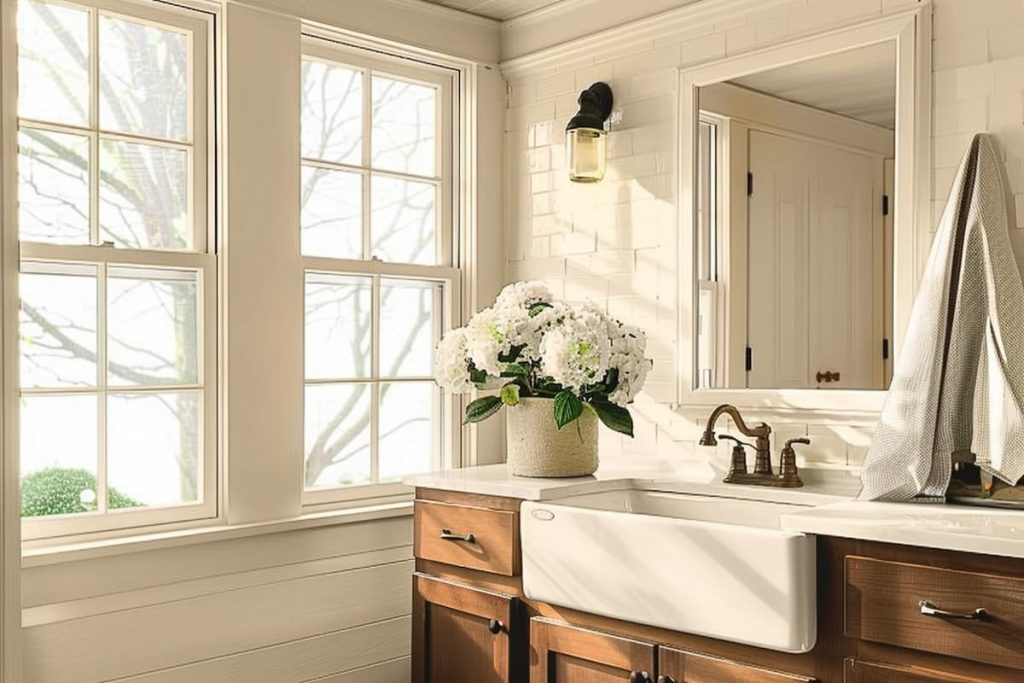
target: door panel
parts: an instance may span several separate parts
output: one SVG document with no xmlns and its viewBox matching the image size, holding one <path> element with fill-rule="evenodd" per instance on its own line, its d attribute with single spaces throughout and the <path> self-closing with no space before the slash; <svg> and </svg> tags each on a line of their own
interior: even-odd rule
<svg viewBox="0 0 1024 683">
<path fill-rule="evenodd" d="M 517 598 L 416 574 L 414 578 L 413 633 L 413 682 L 418 683 L 447 683 L 457 681 L 473 681 L 477 683 L 508 683 L 518 680 L 516 664 L 521 657 L 516 651 L 521 628 L 518 615 L 519 607 Z"/>
<path fill-rule="evenodd" d="M 694 653 L 665 646 L 658 646 L 658 659 L 659 683 L 813 683 L 815 679 L 776 671 L 739 662 Z"/>
<path fill-rule="evenodd" d="M 542 618 L 535 618 L 530 622 L 531 656 L 530 683 L 624 683 L 631 680 L 654 682 L 655 666 L 655 645 L 587 629 L 570 626 Z"/>
<path fill-rule="evenodd" d="M 753 353 L 748 388 L 883 388 L 884 368 L 881 345 L 884 332 L 884 243 L 881 198 L 884 191 L 883 159 L 811 141 L 758 131 L 749 132 L 749 167 L 755 181 L 748 204 L 748 343 Z M 817 373 L 838 373 L 840 379 L 819 383 Z"/>
</svg>

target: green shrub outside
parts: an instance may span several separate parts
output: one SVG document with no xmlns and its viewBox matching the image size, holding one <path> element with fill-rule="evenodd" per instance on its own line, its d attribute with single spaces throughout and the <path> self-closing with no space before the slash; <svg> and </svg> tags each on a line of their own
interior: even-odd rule
<svg viewBox="0 0 1024 683">
<path fill-rule="evenodd" d="M 95 475 L 83 469 L 67 468 L 49 468 L 30 474 L 23 479 L 21 487 L 21 517 L 32 517 L 91 512 L 96 510 L 96 503 L 87 505 L 82 502 L 82 492 L 87 491 L 97 492 L 97 481 Z M 143 505 L 113 488 L 108 488 L 108 509 L 139 507 Z"/>
</svg>

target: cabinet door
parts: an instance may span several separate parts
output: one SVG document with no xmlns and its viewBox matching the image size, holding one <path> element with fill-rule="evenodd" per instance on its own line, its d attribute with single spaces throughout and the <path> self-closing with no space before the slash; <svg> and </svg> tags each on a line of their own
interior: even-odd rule
<svg viewBox="0 0 1024 683">
<path fill-rule="evenodd" d="M 655 645 L 587 629 L 579 628 L 540 618 L 534 618 L 530 624 L 531 646 L 530 683 L 654 683 L 655 665 Z"/>
<path fill-rule="evenodd" d="M 517 673 L 524 657 L 517 657 L 517 642 L 520 637 L 519 604 L 515 597 L 469 587 L 416 573 L 414 577 L 413 632 L 413 683 L 453 683 L 457 681 L 480 683 L 508 683 L 519 680 Z"/>
<path fill-rule="evenodd" d="M 798 675 L 789 674 L 733 661 L 660 646 L 658 651 L 659 657 L 659 683 L 813 683 L 816 679 Z"/>
<path fill-rule="evenodd" d="M 960 675 L 951 674 L 911 667 L 865 662 L 849 658 L 845 660 L 844 673 L 844 683 L 984 683 L 991 679 L 975 678 L 966 678 Z M 1000 679 L 1005 681 L 1017 680 L 1017 673 L 1009 673 L 1005 679 Z"/>
</svg>

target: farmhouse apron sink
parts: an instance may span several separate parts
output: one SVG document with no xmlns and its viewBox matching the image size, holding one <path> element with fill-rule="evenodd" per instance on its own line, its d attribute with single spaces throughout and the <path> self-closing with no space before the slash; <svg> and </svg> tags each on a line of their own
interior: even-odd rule
<svg viewBox="0 0 1024 683">
<path fill-rule="evenodd" d="M 815 541 L 812 535 L 780 530 L 780 516 L 802 508 L 788 504 L 631 489 L 570 497 L 550 502 L 524 502 L 521 512 L 524 591 L 529 598 L 609 617 L 792 653 L 812 650 L 816 639 Z"/>
</svg>

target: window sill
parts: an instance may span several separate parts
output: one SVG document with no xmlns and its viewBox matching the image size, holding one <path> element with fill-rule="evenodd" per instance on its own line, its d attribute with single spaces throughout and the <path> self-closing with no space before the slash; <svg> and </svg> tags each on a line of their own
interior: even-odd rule
<svg viewBox="0 0 1024 683">
<path fill-rule="evenodd" d="M 144 534 L 93 541 L 24 549 L 22 553 L 22 569 L 184 546 L 336 525 L 358 523 L 412 515 L 413 507 L 411 496 L 409 500 L 304 514 L 294 518 L 235 525 L 220 525 Z"/>
</svg>

